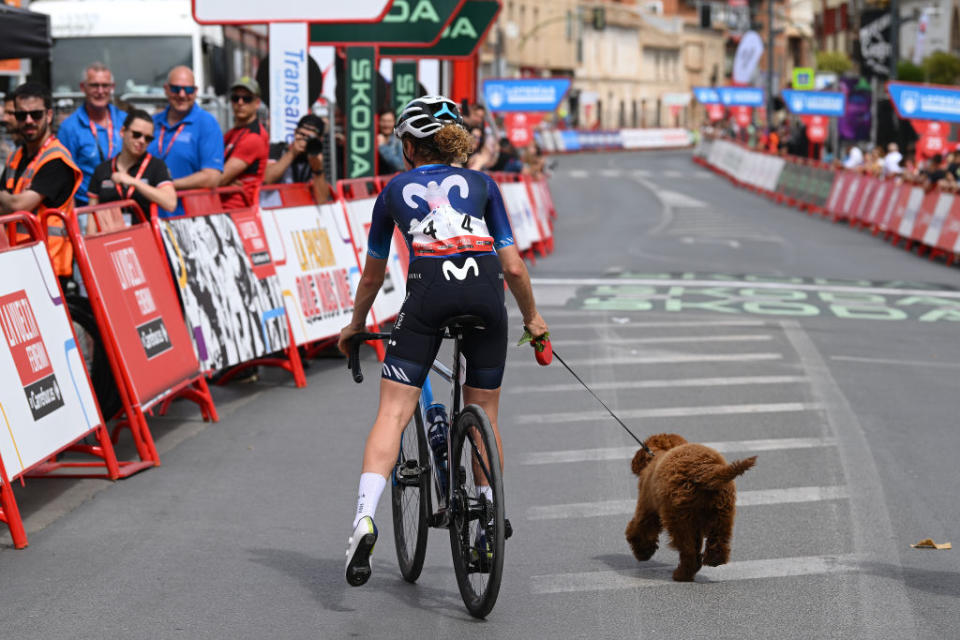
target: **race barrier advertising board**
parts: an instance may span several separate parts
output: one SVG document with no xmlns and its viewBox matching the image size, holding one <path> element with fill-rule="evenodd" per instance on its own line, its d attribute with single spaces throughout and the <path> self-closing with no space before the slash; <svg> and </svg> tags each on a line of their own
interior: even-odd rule
<svg viewBox="0 0 960 640">
<path fill-rule="evenodd" d="M 79 208 L 77 214 L 98 217 L 102 213 L 109 214 L 121 208 L 132 213 L 132 225 L 118 223 L 116 228 L 83 236 L 74 217 L 64 217 L 90 303 L 121 399 L 122 411 L 126 418 L 118 425 L 130 428 L 141 462 L 160 463 L 144 413 L 158 403 L 178 393 L 196 402 L 205 420 L 217 420 L 217 414 L 205 380 L 202 375 L 181 310 L 165 255 L 160 250 L 152 227 L 134 201 Z M 143 468 L 133 463 L 120 463 L 123 476 Z"/>
<path fill-rule="evenodd" d="M 359 272 L 342 207 L 338 204 L 311 205 L 273 209 L 262 208 L 261 213 L 267 240 L 281 287 L 296 345 L 302 345 L 336 336 L 342 327 L 349 323 L 353 312 L 355 289 L 351 284 L 356 282 Z"/>
<path fill-rule="evenodd" d="M 268 356 L 289 346 L 290 337 L 281 289 L 256 209 L 229 213 L 195 214 L 158 221 L 161 236 L 179 288 L 189 329 L 203 371 L 216 371 Z"/>
<path fill-rule="evenodd" d="M 543 151 L 550 153 L 567 153 L 583 151 L 600 151 L 686 148 L 692 145 L 690 132 L 681 128 L 650 128 L 646 129 L 626 129 L 606 131 L 539 129 L 534 132 L 534 138 Z"/>
<path fill-rule="evenodd" d="M 899 177 L 882 178 L 847 170 L 834 170 L 822 164 L 803 159 L 786 158 L 752 150 L 727 140 L 705 140 L 694 148 L 694 161 L 727 177 L 736 184 L 750 187 L 775 199 L 808 211 L 821 213 L 836 222 L 845 221 L 851 226 L 870 230 L 875 235 L 881 234 L 896 246 L 903 240 L 905 249 L 911 251 L 916 247 L 921 256 L 929 251 L 929 258 L 944 257 L 949 265 L 954 263 L 960 250 L 960 203 L 953 193 L 902 182 Z M 770 187 L 770 179 L 775 179 L 775 187 Z"/>
<path fill-rule="evenodd" d="M 0 250 L 0 272 L 17 275 L 0 279 L 0 379 L 0 507 L 0 520 L 7 523 L 16 548 L 26 547 L 27 539 L 9 482 L 27 474 L 44 475 L 44 465 L 57 454 L 66 450 L 89 434 L 97 438 L 99 445 L 77 444 L 73 450 L 96 455 L 102 461 L 95 463 L 69 463 L 106 467 L 106 477 L 119 478 L 119 470 L 68 314 L 44 244 L 35 240 Z M 14 214 L 0 217 L 0 230 L 13 223 L 28 228 L 33 239 L 42 237 L 38 224 L 32 214 Z"/>
</svg>

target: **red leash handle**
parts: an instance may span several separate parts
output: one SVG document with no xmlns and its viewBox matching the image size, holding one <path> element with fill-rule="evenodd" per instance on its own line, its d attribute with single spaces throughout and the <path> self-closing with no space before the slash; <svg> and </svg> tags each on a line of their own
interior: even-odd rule
<svg viewBox="0 0 960 640">
<path fill-rule="evenodd" d="M 548 365 L 552 362 L 553 356 L 553 352 L 549 332 L 537 337 L 533 337 L 531 333 L 525 327 L 523 336 L 517 346 L 519 346 L 526 342 L 530 343 L 531 347 L 533 347 L 536 360 L 542 367 Z"/>
</svg>

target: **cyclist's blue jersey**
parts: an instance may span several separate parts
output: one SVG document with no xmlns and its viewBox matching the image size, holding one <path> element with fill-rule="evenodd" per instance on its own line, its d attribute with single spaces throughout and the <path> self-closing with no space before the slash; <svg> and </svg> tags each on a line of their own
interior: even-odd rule
<svg viewBox="0 0 960 640">
<path fill-rule="evenodd" d="M 399 174 L 388 183 L 376 200 L 368 240 L 367 254 L 373 258 L 387 259 L 395 225 L 401 230 L 408 247 L 411 261 L 426 257 L 440 257 L 447 258 L 468 255 L 493 254 L 498 249 L 514 244 L 512 232 L 499 188 L 489 176 L 481 172 L 439 164 L 430 164 Z"/>
</svg>

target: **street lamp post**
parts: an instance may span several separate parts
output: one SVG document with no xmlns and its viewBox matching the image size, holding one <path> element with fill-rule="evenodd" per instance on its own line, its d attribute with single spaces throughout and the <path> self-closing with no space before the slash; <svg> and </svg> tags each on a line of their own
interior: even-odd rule
<svg viewBox="0 0 960 640">
<path fill-rule="evenodd" d="M 767 27 L 768 61 L 766 84 L 767 92 L 767 127 L 772 126 L 774 107 L 773 103 L 774 99 L 773 74 L 774 64 L 774 50 L 775 46 L 773 25 L 774 19 L 774 0 L 767 0 L 768 8 L 767 17 L 768 23 Z"/>
</svg>

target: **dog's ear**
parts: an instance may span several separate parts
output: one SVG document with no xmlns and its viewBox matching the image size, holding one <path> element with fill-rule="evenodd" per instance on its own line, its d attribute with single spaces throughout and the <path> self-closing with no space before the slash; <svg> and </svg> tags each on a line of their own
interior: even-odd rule
<svg viewBox="0 0 960 640">
<path fill-rule="evenodd" d="M 687 442 L 682 436 L 675 434 L 668 434 L 664 433 L 651 436 L 644 442 L 650 449 L 657 449 L 665 451 L 687 443 Z"/>
<path fill-rule="evenodd" d="M 631 464 L 631 468 L 634 474 L 639 476 L 644 468 L 648 465 L 652 458 L 645 450 L 639 449 L 633 458 Z"/>
</svg>

